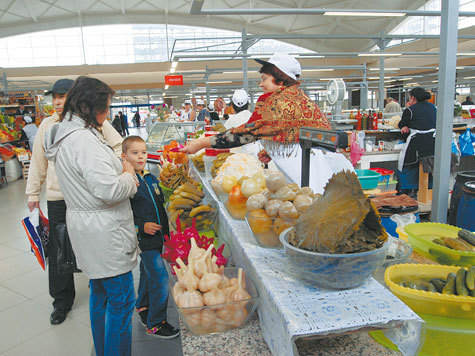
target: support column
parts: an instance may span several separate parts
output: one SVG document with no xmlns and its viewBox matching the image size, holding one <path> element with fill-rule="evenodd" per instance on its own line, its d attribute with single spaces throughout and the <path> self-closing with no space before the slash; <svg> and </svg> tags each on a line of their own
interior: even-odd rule
<svg viewBox="0 0 475 356">
<path fill-rule="evenodd" d="M 456 59 L 458 36 L 458 24 L 459 0 L 442 0 L 441 17 L 440 58 L 438 80 L 438 94 L 439 98 L 437 114 L 434 168 L 434 181 L 432 207 L 431 220 L 434 222 L 445 223 L 447 219 L 451 155 L 451 144 L 453 128 L 453 102 L 455 91 Z"/>
<path fill-rule="evenodd" d="M 380 72 L 379 77 L 378 98 L 378 106 L 380 111 L 383 112 L 384 110 L 384 100 L 385 96 L 384 81 L 384 75 L 385 71 L 384 64 L 384 56 L 380 56 Z M 382 46 L 381 51 L 383 51 L 384 47 L 385 46 Z"/>
<path fill-rule="evenodd" d="M 205 84 L 206 98 L 206 102 L 208 106 L 210 103 L 210 91 L 208 83 L 209 77 L 208 70 L 208 66 L 205 66 L 206 73 L 204 79 L 205 77 Z"/>
<path fill-rule="evenodd" d="M 365 110 L 367 109 L 368 101 L 368 91 L 367 72 L 366 63 L 364 63 L 364 67 L 362 71 L 362 84 L 360 92 L 360 106 L 361 110 Z"/>
<path fill-rule="evenodd" d="M 6 72 L 3 72 L 3 83 L 4 89 L 6 96 L 8 93 L 8 83 L 7 76 Z"/>
<path fill-rule="evenodd" d="M 249 110 L 252 112 L 253 112 L 255 107 L 254 96 L 254 92 L 251 92 L 249 93 L 250 97 L 250 106 Z"/>
<path fill-rule="evenodd" d="M 248 72 L 247 51 L 247 47 L 248 49 L 246 38 L 246 30 L 244 27 L 242 30 L 242 40 L 241 45 L 243 57 L 242 58 L 242 62 L 243 82 L 243 87 L 246 92 L 248 92 L 249 88 L 248 75 L 247 71 Z"/>
</svg>

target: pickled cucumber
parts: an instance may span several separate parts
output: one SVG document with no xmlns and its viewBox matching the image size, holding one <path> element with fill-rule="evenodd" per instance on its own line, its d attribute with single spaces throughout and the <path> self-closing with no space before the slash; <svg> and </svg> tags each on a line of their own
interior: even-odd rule
<svg viewBox="0 0 475 356">
<path fill-rule="evenodd" d="M 468 271 L 466 275 L 466 284 L 467 288 L 473 292 L 475 289 L 475 266 L 471 266 Z"/>
<path fill-rule="evenodd" d="M 465 229 L 462 229 L 458 231 L 458 237 L 464 240 L 468 243 L 473 246 L 475 246 L 475 235 L 473 234 L 469 231 Z"/>
<path fill-rule="evenodd" d="M 462 296 L 467 296 L 469 295 L 469 291 L 465 285 L 466 281 L 466 277 L 467 271 L 463 268 L 462 268 L 457 271 L 456 278 L 456 291 L 457 295 Z"/>
<path fill-rule="evenodd" d="M 432 278 L 430 281 L 430 283 L 434 285 L 436 287 L 437 291 L 437 292 L 442 293 L 442 291 L 446 283 L 446 281 L 440 278 Z"/>
<path fill-rule="evenodd" d="M 447 281 L 442 291 L 442 294 L 454 295 L 456 291 L 455 285 L 456 279 L 456 274 L 454 273 L 449 273 L 447 277 Z"/>
</svg>

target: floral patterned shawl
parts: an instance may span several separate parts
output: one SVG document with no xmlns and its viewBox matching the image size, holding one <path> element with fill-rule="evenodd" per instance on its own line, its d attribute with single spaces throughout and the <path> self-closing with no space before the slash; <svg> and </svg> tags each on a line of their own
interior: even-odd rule
<svg viewBox="0 0 475 356">
<path fill-rule="evenodd" d="M 220 148 L 240 146 L 261 139 L 266 149 L 273 151 L 282 151 L 282 145 L 287 146 L 295 146 L 299 141 L 299 129 L 302 127 L 311 127 L 327 129 L 331 128 L 330 123 L 318 107 L 296 84 L 292 86 L 280 88 L 273 92 L 261 95 L 257 101 L 255 110 L 247 123 L 212 137 L 211 143 L 212 147 Z"/>
</svg>

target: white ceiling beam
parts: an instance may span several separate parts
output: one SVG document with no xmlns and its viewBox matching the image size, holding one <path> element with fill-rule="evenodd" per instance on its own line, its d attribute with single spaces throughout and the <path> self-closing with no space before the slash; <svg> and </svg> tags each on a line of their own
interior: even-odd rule
<svg viewBox="0 0 475 356">
<path fill-rule="evenodd" d="M 11 1 L 3 11 L 0 16 L 0 19 L 8 12 L 15 2 L 17 0 L 11 0 Z"/>
<path fill-rule="evenodd" d="M 37 18 L 34 14 L 32 10 L 30 1 L 28 0 L 23 0 L 23 3 L 27 10 L 30 16 L 34 22 L 37 22 Z"/>
</svg>

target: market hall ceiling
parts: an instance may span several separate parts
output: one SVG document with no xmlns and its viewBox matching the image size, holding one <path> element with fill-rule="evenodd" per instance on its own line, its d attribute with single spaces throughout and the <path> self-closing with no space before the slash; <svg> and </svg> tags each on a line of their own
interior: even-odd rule
<svg viewBox="0 0 475 356">
<path fill-rule="evenodd" d="M 365 1 L 351 0 L 337 1 L 281 0 L 256 1 L 241 0 L 181 0 L 159 1 L 147 0 L 0 0 L 0 38 L 30 32 L 71 27 L 113 24 L 172 24 L 216 28 L 240 32 L 245 27 L 247 34 L 272 35 L 293 37 L 281 40 L 318 52 L 354 52 L 369 51 L 376 43 L 368 37 L 382 33 L 388 33 L 408 17 L 375 17 L 327 16 L 314 14 L 319 9 L 336 9 L 352 11 L 356 9 L 372 9 L 382 11 L 415 11 L 425 4 L 424 0 Z M 114 65 L 26 68 L 4 68 L 8 79 L 22 82 L 28 79 L 51 83 L 61 76 L 70 75 L 73 79 L 79 75 L 93 75 L 120 89 L 163 88 L 164 76 L 170 68 L 168 62 Z M 345 57 L 301 60 L 303 66 L 361 65 L 365 61 L 369 67 L 379 67 L 378 57 L 367 58 Z M 387 68 L 420 65 L 437 67 L 439 57 L 409 57 L 404 56 L 385 59 Z M 213 61 L 221 63 L 210 64 L 210 61 L 180 62 L 177 71 L 204 70 L 206 64 L 212 66 L 241 68 L 241 59 L 231 61 Z M 398 51 L 438 51 L 438 39 L 422 39 L 396 47 Z M 361 36 L 367 38 L 326 38 L 300 39 L 295 37 L 306 35 L 340 36 L 344 35 Z M 346 77 L 352 72 L 336 71 L 331 73 L 312 73 L 313 80 L 330 75 L 334 77 Z M 459 51 L 473 51 L 475 40 L 463 40 L 459 39 Z M 190 14 L 197 6 L 201 12 L 240 11 L 240 14 Z M 213 80 L 235 80 L 243 77 L 237 71 L 235 75 L 214 75 Z M 459 31 L 459 35 L 475 35 L 475 25 Z M 249 61 L 249 78 L 257 80 L 253 61 Z M 473 57 L 463 57 L 457 65 L 473 65 Z M 281 14 L 289 9 L 294 10 L 295 14 Z M 262 12 L 258 14 L 249 14 L 249 9 Z M 411 71 L 401 71 L 400 75 L 408 75 Z M 300 13 L 304 11 L 312 12 L 311 16 Z M 361 71 L 354 71 L 355 76 L 361 76 Z M 272 11 L 281 12 L 273 15 Z M 374 75 L 378 72 L 368 72 Z"/>
<path fill-rule="evenodd" d="M 249 34 L 340 34 L 371 35 L 390 31 L 406 17 L 352 17 L 338 16 L 270 14 L 204 15 L 190 15 L 192 4 L 203 3 L 202 10 L 207 11 L 219 9 L 237 10 L 242 9 L 273 9 L 277 10 L 294 9 L 357 9 L 402 10 L 417 10 L 427 1 L 421 0 L 396 0 L 388 1 L 372 0 L 368 1 L 350 0 L 339 1 L 325 0 L 267 0 L 263 1 L 247 0 L 203 0 L 199 1 L 183 0 L 12 0 L 1 0 L 0 5 L 0 37 L 4 37 L 39 31 L 73 27 L 112 24 L 172 24 L 216 28 L 240 32 L 244 26 Z M 316 51 L 335 51 L 340 52 L 369 50 L 375 43 L 369 39 L 341 39 L 337 40 L 323 39 L 284 39 L 283 41 Z"/>
</svg>

